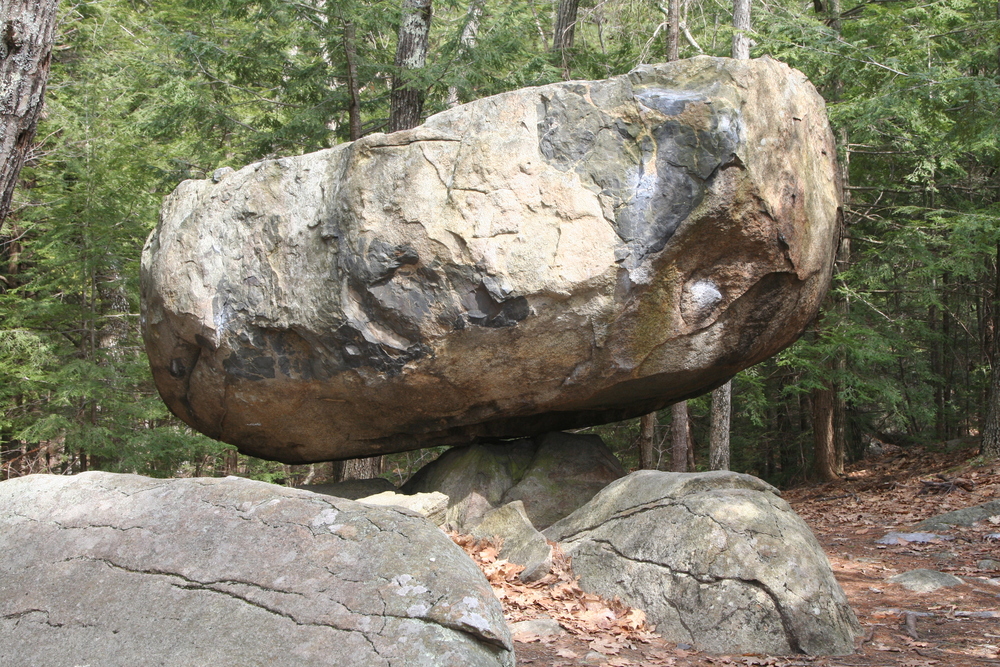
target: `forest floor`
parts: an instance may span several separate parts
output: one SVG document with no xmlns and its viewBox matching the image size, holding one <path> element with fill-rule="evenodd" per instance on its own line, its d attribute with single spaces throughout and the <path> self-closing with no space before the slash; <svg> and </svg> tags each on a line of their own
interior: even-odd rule
<svg viewBox="0 0 1000 667">
<path fill-rule="evenodd" d="M 986 540 L 1000 530 L 1000 516 L 970 527 L 937 532 L 955 539 L 883 545 L 875 542 L 890 532 L 918 532 L 913 525 L 926 518 L 1000 498 L 1000 462 L 983 465 L 966 452 L 928 453 L 921 449 L 890 448 L 894 451 L 852 466 L 841 481 L 785 491 L 783 495 L 816 534 L 862 626 L 854 655 L 831 657 L 741 655 L 715 656 L 663 640 L 644 623 L 644 614 L 616 602 L 608 602 L 580 590 L 564 561 L 550 576 L 530 586 L 516 580 L 517 567 L 497 559 L 494 546 L 455 536 L 485 571 L 503 605 L 509 622 L 543 618 L 555 619 L 565 631 L 545 637 L 526 631 L 515 633 L 516 664 L 534 667 L 589 665 L 615 667 L 638 666 L 908 667 L 1000 665 L 1000 572 L 995 561 L 1000 560 L 1000 541 Z M 892 575 L 920 568 L 952 573 L 966 583 L 928 593 L 915 593 L 887 580 Z"/>
</svg>

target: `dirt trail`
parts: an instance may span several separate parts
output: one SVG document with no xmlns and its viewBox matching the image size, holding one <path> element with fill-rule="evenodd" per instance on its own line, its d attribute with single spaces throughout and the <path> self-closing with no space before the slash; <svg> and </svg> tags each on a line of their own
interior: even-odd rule
<svg viewBox="0 0 1000 667">
<path fill-rule="evenodd" d="M 547 666 L 606 665 L 610 667 L 737 665 L 745 666 L 888 667 L 965 667 L 1000 666 L 1000 567 L 1000 540 L 986 539 L 1000 531 L 1000 515 L 970 527 L 935 532 L 953 538 L 888 545 L 876 543 L 888 533 L 934 532 L 915 529 L 917 522 L 942 513 L 1000 499 L 1000 462 L 977 466 L 968 452 L 934 453 L 888 447 L 893 450 L 879 458 L 852 465 L 843 481 L 787 491 L 783 495 L 815 532 L 864 629 L 855 655 L 826 658 L 802 656 L 721 656 L 692 651 L 691 647 L 665 642 L 644 626 L 642 613 L 581 592 L 564 569 L 531 587 L 518 583 L 514 577 L 517 568 L 499 560 L 490 545 L 463 544 L 489 576 L 511 622 L 548 617 L 557 620 L 569 631 L 549 638 L 523 632 L 515 637 L 518 665 Z M 921 567 L 962 577 L 964 584 L 918 594 L 888 581 L 889 577 Z"/>
</svg>

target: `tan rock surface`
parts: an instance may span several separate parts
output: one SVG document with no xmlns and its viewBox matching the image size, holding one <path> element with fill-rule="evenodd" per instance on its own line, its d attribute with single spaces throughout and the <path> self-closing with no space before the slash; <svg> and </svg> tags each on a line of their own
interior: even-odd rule
<svg viewBox="0 0 1000 667">
<path fill-rule="evenodd" d="M 773 60 L 738 61 L 703 57 L 648 67 L 605 81 L 560 83 L 486 98 L 433 116 L 423 126 L 390 135 L 375 134 L 319 153 L 258 163 L 205 181 L 186 181 L 170 196 L 143 253 L 143 318 L 147 349 L 158 389 L 169 407 L 190 425 L 247 453 L 291 463 L 356 457 L 487 437 L 517 437 L 629 418 L 706 391 L 793 342 L 812 319 L 828 286 L 839 213 L 834 145 L 821 98 L 801 73 Z"/>
</svg>

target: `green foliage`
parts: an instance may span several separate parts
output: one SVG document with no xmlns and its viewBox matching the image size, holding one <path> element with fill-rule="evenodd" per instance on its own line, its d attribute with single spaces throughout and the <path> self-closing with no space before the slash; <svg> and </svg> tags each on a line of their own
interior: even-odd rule
<svg viewBox="0 0 1000 667">
<path fill-rule="evenodd" d="M 380 131 L 387 123 L 400 6 L 399 0 L 294 1 L 290 0 L 167 0 L 155 3 L 94 0 L 65 5 L 37 148 L 23 175 L 17 210 L 0 235 L 0 451 L 22 466 L 28 452 L 57 451 L 61 469 L 79 470 L 82 464 L 159 475 L 211 473 L 231 459 L 231 448 L 193 433 L 167 414 L 150 381 L 139 333 L 138 256 L 164 196 L 185 178 L 203 178 L 219 167 L 328 147 L 348 137 L 345 25 L 354 26 L 363 132 Z M 873 436 L 920 443 L 977 433 L 983 413 L 998 316 L 996 305 L 1000 136 L 996 7 L 972 0 L 898 1 L 851 5 L 840 18 L 814 12 L 813 5 L 781 1 L 754 6 L 754 55 L 777 57 L 804 71 L 826 97 L 843 159 L 849 163 L 849 200 L 845 207 L 850 253 L 843 256 L 823 315 L 793 348 L 737 377 L 734 386 L 733 466 L 785 483 L 803 479 L 811 465 L 811 393 L 835 385 L 845 405 L 852 456 Z M 483 1 L 474 45 L 461 42 L 469 17 L 469 0 L 436 0 L 427 67 L 404 73 L 409 83 L 427 90 L 426 114 L 445 109 L 452 89 L 461 101 L 570 77 L 599 78 L 625 73 L 639 63 L 661 61 L 666 51 L 663 4 L 650 0 L 582 0 L 572 49 L 550 53 L 555 0 Z M 731 36 L 729 3 L 687 0 L 681 11 L 691 39 L 681 38 L 681 55 L 728 55 Z M 629 464 L 639 430 L 632 422 L 598 429 Z M 288 466 L 243 459 L 225 469 L 275 481 L 291 479 Z M 706 458 L 708 398 L 691 402 L 699 462 Z M 407 453 L 392 462 L 397 477 L 419 459 Z M 659 437 L 665 441 L 670 417 L 662 413 Z"/>
</svg>

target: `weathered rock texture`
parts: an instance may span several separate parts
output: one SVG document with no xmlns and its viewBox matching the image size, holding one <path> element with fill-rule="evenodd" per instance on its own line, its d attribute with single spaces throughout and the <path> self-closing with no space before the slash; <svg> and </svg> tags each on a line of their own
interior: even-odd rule
<svg viewBox="0 0 1000 667">
<path fill-rule="evenodd" d="M 625 419 L 704 392 L 793 342 L 813 317 L 829 284 L 839 209 L 834 145 L 822 99 L 801 73 L 770 59 L 746 61 L 702 57 L 637 69 L 613 80 L 554 84 L 490 97 L 432 116 L 423 126 L 389 135 L 376 134 L 319 153 L 253 164 L 208 180 L 185 182 L 165 201 L 161 221 L 143 249 L 142 291 L 145 341 L 157 387 L 168 406 L 187 423 L 250 454 L 292 463 L 355 457 L 441 444 L 469 443 L 475 437 L 510 438 Z"/>
<path fill-rule="evenodd" d="M 799 652 L 816 655 L 853 653 L 853 638 L 860 628 L 818 542 L 805 524 L 771 486 L 751 476 L 731 472 L 671 473 L 641 470 L 611 484 L 580 509 L 543 532 L 550 540 L 559 541 L 584 589 L 609 598 L 618 596 L 630 605 L 644 610 L 666 640 L 690 643 L 709 652 L 785 654 Z"/>
<path fill-rule="evenodd" d="M 887 579 L 891 583 L 897 584 L 913 592 L 924 593 L 932 592 L 942 588 L 958 586 L 965 583 L 959 578 L 950 574 L 928 569 L 921 568 L 891 576 Z"/>
<path fill-rule="evenodd" d="M 470 532 L 490 511 L 519 499 L 530 522 L 539 529 L 546 528 L 586 503 L 600 490 L 625 474 L 621 464 L 598 436 L 561 433 L 557 432 L 534 438 L 499 444 L 481 444 L 453 448 L 419 470 L 400 490 L 408 494 L 439 492 L 449 497 L 444 526 L 462 533 Z"/>
<path fill-rule="evenodd" d="M 379 506 L 388 506 L 405 509 L 425 518 L 438 526 L 442 526 L 445 522 L 449 502 L 449 498 L 442 493 L 437 492 L 408 495 L 389 491 L 361 498 L 357 501 L 364 504 Z"/>
<path fill-rule="evenodd" d="M 1000 515 L 1000 500 L 994 500 L 983 504 L 941 514 L 927 519 L 917 524 L 918 528 L 930 530 L 947 530 L 955 526 L 971 526 L 978 522 L 987 520 L 992 516 Z"/>
<path fill-rule="evenodd" d="M 509 635 L 500 607 L 484 577 L 466 555 L 431 523 L 404 513 L 237 478 L 166 480 L 91 472 L 72 477 L 36 475 L 0 482 L 0 663 L 8 667 L 47 665 L 205 665 L 274 666 L 503 665 L 514 666 Z"/>
</svg>

